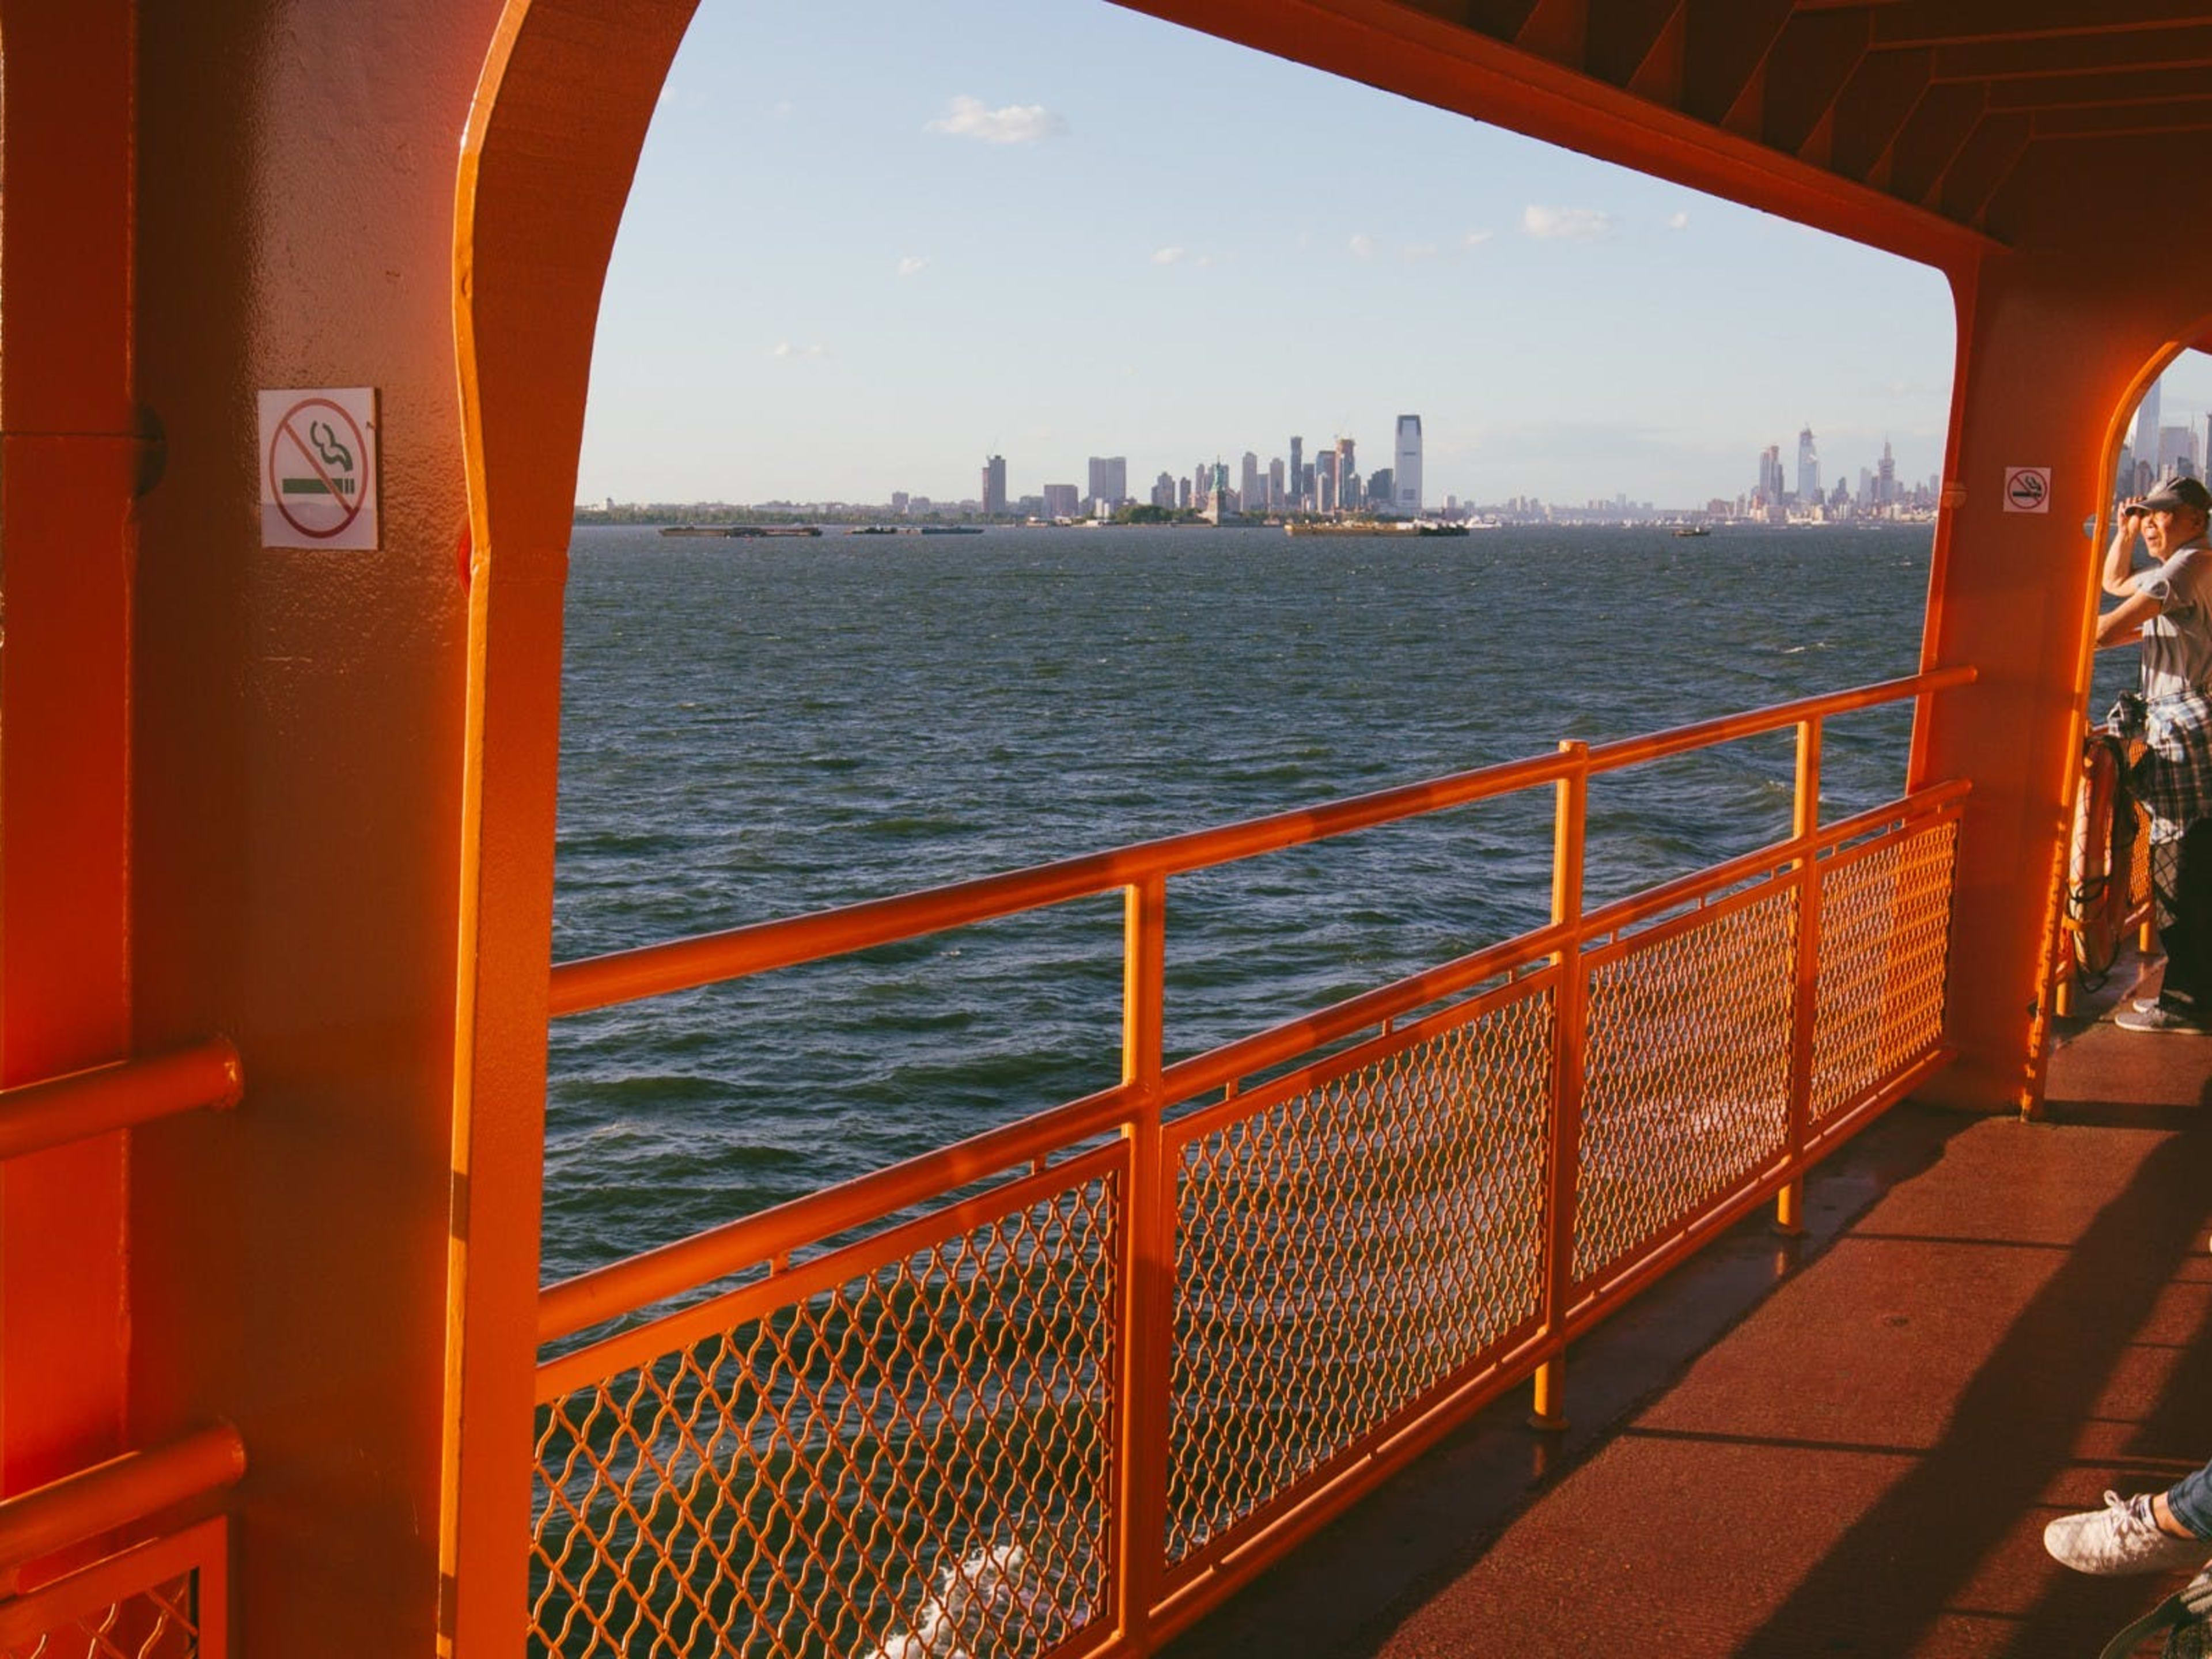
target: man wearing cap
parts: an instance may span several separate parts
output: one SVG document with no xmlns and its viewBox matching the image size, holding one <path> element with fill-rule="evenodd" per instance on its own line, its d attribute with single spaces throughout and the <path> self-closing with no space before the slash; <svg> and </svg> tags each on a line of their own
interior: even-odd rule
<svg viewBox="0 0 2212 1659">
<path fill-rule="evenodd" d="M 2153 882 L 2166 964 L 2160 994 L 2120 1012 L 2114 1023 L 2133 1031 L 2212 1033 L 2212 549 L 2207 542 L 2212 494 L 2194 477 L 2161 480 L 2146 497 L 2124 503 L 2100 572 L 2103 589 L 2123 602 L 2099 617 L 2095 640 L 2100 649 L 2139 641 L 2146 750 L 2130 772 L 2130 785 L 2149 814 Z M 2133 571 L 2134 545 L 2139 535 L 2154 562 L 2149 569 Z"/>
</svg>

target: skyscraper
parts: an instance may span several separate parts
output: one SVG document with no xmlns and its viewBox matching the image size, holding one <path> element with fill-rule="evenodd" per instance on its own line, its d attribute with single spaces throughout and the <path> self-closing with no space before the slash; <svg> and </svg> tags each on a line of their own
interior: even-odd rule
<svg viewBox="0 0 2212 1659">
<path fill-rule="evenodd" d="M 997 455 L 988 457 L 982 469 L 981 495 L 983 512 L 988 514 L 999 514 L 1007 512 L 1006 471 L 1004 457 Z"/>
<path fill-rule="evenodd" d="M 1334 453 L 1333 500 L 1334 507 L 1340 511 L 1351 511 L 1357 504 L 1354 482 L 1357 476 L 1353 439 L 1340 437 L 1336 440 Z"/>
<path fill-rule="evenodd" d="M 1894 462 L 1890 442 L 1885 440 L 1876 477 L 1876 501 L 1878 506 L 1886 507 L 1896 500 L 1896 486 Z"/>
<path fill-rule="evenodd" d="M 1241 510 L 1251 513 L 1265 504 L 1261 494 L 1261 472 L 1258 457 L 1255 453 L 1248 451 L 1243 455 L 1240 467 L 1239 502 Z"/>
<path fill-rule="evenodd" d="M 1117 508 L 1127 500 L 1126 457 L 1094 457 L 1088 460 L 1088 498 L 1093 500 L 1103 499 Z"/>
<path fill-rule="evenodd" d="M 2137 411 L 2133 447 L 2137 459 L 2148 459 L 2155 465 L 2160 456 L 2161 426 L 2161 382 L 2154 380 L 2144 392 Z"/>
<path fill-rule="evenodd" d="M 1401 415 L 1397 417 L 1395 467 L 1393 471 L 1393 504 L 1397 510 L 1418 515 L 1422 509 L 1422 427 L 1419 415 Z"/>
<path fill-rule="evenodd" d="M 1288 487 L 1292 497 L 1301 496 L 1307 492 L 1308 487 L 1304 482 L 1305 477 L 1302 435 L 1292 435 L 1289 441 L 1289 459 L 1287 476 Z"/>
<path fill-rule="evenodd" d="M 1757 491 L 1761 505 L 1770 507 L 1778 505 L 1784 492 L 1779 445 L 1767 447 L 1760 454 Z"/>
<path fill-rule="evenodd" d="M 1808 426 L 1799 434 L 1796 475 L 1797 500 L 1802 503 L 1811 504 L 1819 502 L 1822 498 L 1819 461 L 1813 430 Z"/>
<path fill-rule="evenodd" d="M 1281 458 L 1277 458 L 1269 464 L 1267 483 L 1267 505 L 1272 507 L 1279 507 L 1285 504 L 1285 463 Z"/>
</svg>

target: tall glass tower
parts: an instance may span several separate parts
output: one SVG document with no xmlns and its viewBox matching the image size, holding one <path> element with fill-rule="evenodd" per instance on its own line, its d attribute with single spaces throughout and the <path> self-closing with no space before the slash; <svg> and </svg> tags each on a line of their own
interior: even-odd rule
<svg viewBox="0 0 2212 1659">
<path fill-rule="evenodd" d="M 1813 430 L 1808 426 L 1799 434 L 1796 477 L 1797 501 L 1805 504 L 1817 503 L 1821 498 L 1819 460 Z"/>
<path fill-rule="evenodd" d="M 2139 406 L 2135 429 L 2134 452 L 2138 459 L 2148 459 L 2155 469 L 2161 459 L 2161 426 L 2162 410 L 2161 382 L 2154 380 L 2145 391 Z"/>
<path fill-rule="evenodd" d="M 1401 415 L 1397 417 L 1394 476 L 1394 507 L 1399 511 L 1417 514 L 1422 510 L 1422 427 L 1419 415 Z"/>
</svg>

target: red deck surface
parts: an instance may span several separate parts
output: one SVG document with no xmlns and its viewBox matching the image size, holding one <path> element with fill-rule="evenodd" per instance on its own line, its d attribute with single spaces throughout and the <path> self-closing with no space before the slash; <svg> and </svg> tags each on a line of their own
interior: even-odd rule
<svg viewBox="0 0 2212 1659">
<path fill-rule="evenodd" d="M 1233 1653 L 1418 1656 L 2085 1656 L 2170 1586 L 2165 1579 L 2089 1580 L 2056 1567 L 2039 1547 L 2045 1520 L 2119 1491 L 2158 1489 L 2212 1455 L 2212 1259 L 2205 1250 L 2212 1176 L 2212 1039 L 2130 1034 L 2095 1025 L 2054 1057 L 2048 1122 L 1971 1119 L 1903 1107 L 1824 1168 L 1809 1191 L 1810 1236 L 1789 1244 L 1750 1223 L 1571 1355 L 1567 1401 L 1576 1427 L 1550 1443 L 1519 1424 L 1517 1395 L 1305 1548 L 1177 1646 L 1178 1659 Z"/>
</svg>

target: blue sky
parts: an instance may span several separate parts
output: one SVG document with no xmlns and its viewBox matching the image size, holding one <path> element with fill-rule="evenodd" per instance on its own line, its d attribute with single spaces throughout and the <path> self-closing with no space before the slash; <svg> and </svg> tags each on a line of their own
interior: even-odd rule
<svg viewBox="0 0 2212 1659">
<path fill-rule="evenodd" d="M 981 457 L 1003 453 L 1016 495 L 1083 479 L 1089 454 L 1126 454 L 1133 490 L 1201 461 L 1354 436 L 1363 469 L 1381 464 L 1398 412 L 1424 416 L 1430 500 L 1613 495 L 1682 505 L 1750 489 L 1759 449 L 1814 427 L 1828 479 L 1873 464 L 1887 435 L 1907 477 L 1938 469 L 1954 348 L 1948 289 L 1935 272 L 1842 240 L 1091 0 L 821 0 L 805 8 L 706 0 L 675 66 L 645 149 L 605 293 L 578 492 L 582 500 L 884 500 L 896 489 L 947 500 L 974 495 Z"/>
</svg>

